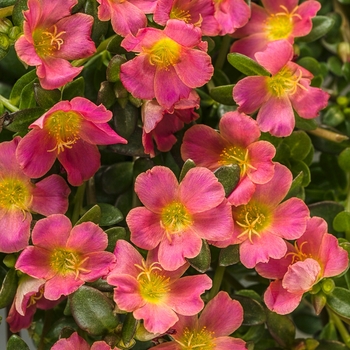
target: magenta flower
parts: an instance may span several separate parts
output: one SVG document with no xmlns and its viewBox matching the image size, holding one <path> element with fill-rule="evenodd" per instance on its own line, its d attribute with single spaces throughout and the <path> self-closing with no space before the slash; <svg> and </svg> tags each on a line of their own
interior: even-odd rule
<svg viewBox="0 0 350 350">
<path fill-rule="evenodd" d="M 213 1 L 199 0 L 194 1 L 190 0 L 158 0 L 158 2 L 154 12 L 154 21 L 159 24 L 164 26 L 169 19 L 175 19 L 184 21 L 186 23 L 190 23 L 200 28 L 203 35 L 212 36 L 218 35 L 219 31 L 219 24 L 215 18 L 215 9 Z"/>
<path fill-rule="evenodd" d="M 215 17 L 219 25 L 219 35 L 223 35 L 230 34 L 234 33 L 237 29 L 243 27 L 248 21 L 251 15 L 250 8 L 247 3 L 243 0 L 214 0 L 215 8 Z"/>
<path fill-rule="evenodd" d="M 248 268 L 253 268 L 258 262 L 268 262 L 270 258 L 279 259 L 285 255 L 287 250 L 287 245 L 285 239 L 290 240 L 299 238 L 304 233 L 309 215 L 309 210 L 302 200 L 294 197 L 287 200 L 281 203 L 281 202 L 286 195 L 292 183 L 292 174 L 286 167 L 278 163 L 275 163 L 275 170 L 273 178 L 267 184 L 257 185 L 254 193 L 248 204 L 236 207 L 232 207 L 232 211 L 235 224 L 233 235 L 233 244 L 240 244 L 240 257 L 242 264 Z"/>
<path fill-rule="evenodd" d="M 56 214 L 48 217 L 37 222 L 32 232 L 32 238 L 33 246 L 26 247 L 20 255 L 16 263 L 15 268 L 35 278 L 45 280 L 44 293 L 45 298 L 51 300 L 55 300 L 59 299 L 61 295 L 67 296 L 75 291 L 86 282 L 92 282 L 105 275 L 109 272 L 110 265 L 114 263 L 115 258 L 113 254 L 105 251 L 108 243 L 107 234 L 97 225 L 91 222 L 85 222 L 73 227 L 66 216 L 60 214 Z"/>
<path fill-rule="evenodd" d="M 74 67 L 67 61 L 91 56 L 95 51 L 95 46 L 90 37 L 93 21 L 93 17 L 85 14 L 79 13 L 71 15 L 71 10 L 78 0 L 66 0 L 62 2 L 61 0 L 28 0 L 28 10 L 24 12 L 23 35 L 16 41 L 15 46 L 16 51 L 20 59 L 30 66 L 37 66 L 37 75 L 43 88 L 48 90 L 60 87 L 73 80 L 81 71 L 83 67 Z"/>
<path fill-rule="evenodd" d="M 172 19 L 168 21 L 164 30 L 153 28 L 146 28 L 139 30 L 136 37 L 129 35 L 122 41 L 121 45 L 128 51 L 138 52 L 137 56 L 133 59 L 121 65 L 120 77 L 123 84 L 128 91 L 138 98 L 151 100 L 155 97 L 160 105 L 169 110 L 179 100 L 188 98 L 192 89 L 202 86 L 209 81 L 213 73 L 213 69 L 210 56 L 205 52 L 207 49 L 207 43 L 201 41 L 202 35 L 200 29 L 182 21 Z"/>
<path fill-rule="evenodd" d="M 197 349 L 227 350 L 229 349 L 240 350 L 246 350 L 246 343 L 242 340 L 228 336 L 232 333 L 242 324 L 243 318 L 243 309 L 241 305 L 238 301 L 232 300 L 226 292 L 221 291 L 211 300 L 207 304 L 199 316 L 179 316 L 179 321 L 172 327 L 175 331 L 171 336 L 173 341 L 163 343 L 154 347 L 155 350 L 170 350 Z"/>
<path fill-rule="evenodd" d="M 236 206 L 248 203 L 255 190 L 256 184 L 263 184 L 271 180 L 274 172 L 274 164 L 271 159 L 275 156 L 275 149 L 273 145 L 266 141 L 258 141 L 260 135 L 260 131 L 256 121 L 245 114 L 234 111 L 226 113 L 220 120 L 219 125 L 220 133 L 205 125 L 195 125 L 185 132 L 181 148 L 181 152 L 183 160 L 192 159 L 196 165 L 206 167 L 213 171 L 224 165 L 239 164 L 241 171 L 240 180 L 237 186 L 228 198 L 231 204 Z"/>
<path fill-rule="evenodd" d="M 321 218 L 317 217 L 313 217 L 308 221 L 305 233 L 293 245 L 287 242 L 288 250 L 283 258 L 278 260 L 272 259 L 266 264 L 258 264 L 256 267 L 257 272 L 264 277 L 273 280 L 265 293 L 264 298 L 266 304 L 269 309 L 280 314 L 287 314 L 293 311 L 299 304 L 302 298 L 303 294 L 311 290 L 313 286 L 322 280 L 323 278 L 332 277 L 340 274 L 346 270 L 348 266 L 348 255 L 346 251 L 339 246 L 336 237 L 327 232 L 327 223 Z"/>
<path fill-rule="evenodd" d="M 128 241 L 118 240 L 116 246 L 114 253 L 117 259 L 116 265 L 107 277 L 107 282 L 112 285 L 116 286 L 114 293 L 114 299 L 119 309 L 129 312 L 133 312 L 135 319 L 143 319 L 145 328 L 148 332 L 163 334 L 178 321 L 179 315 L 190 316 L 197 314 L 203 308 L 204 304 L 200 296 L 204 291 L 210 289 L 212 285 L 211 279 L 206 274 L 191 276 L 181 277 L 190 265 L 188 263 L 173 271 L 167 271 L 163 269 L 157 259 L 157 252 L 153 250 L 148 252 L 146 262 L 139 253 Z"/>
<path fill-rule="evenodd" d="M 259 126 L 262 131 L 271 133 L 272 135 L 280 137 L 287 136 L 291 134 L 295 125 L 295 121 L 293 108 L 301 118 L 310 119 L 317 117 L 319 111 L 327 106 L 329 94 L 319 88 L 309 86 L 313 75 L 308 71 L 295 63 L 291 61 L 293 54 L 293 48 L 288 42 L 281 40 L 270 43 L 264 52 L 260 52 L 255 55 L 256 61 L 270 72 L 272 76 L 249 76 L 239 81 L 235 86 L 233 90 L 233 98 L 239 106 L 239 111 L 249 114 L 253 113 L 258 110 L 257 121 Z"/>
<path fill-rule="evenodd" d="M 98 18 L 102 21 L 109 21 L 110 19 L 114 31 L 121 36 L 126 36 L 129 34 L 137 35 L 138 30 L 147 26 L 147 19 L 145 14 L 153 13 L 156 5 L 156 0 L 96 0 L 100 5 L 98 9 Z"/>
<path fill-rule="evenodd" d="M 166 152 L 170 150 L 177 140 L 174 133 L 182 129 L 185 123 L 190 123 L 200 117 L 198 114 L 194 112 L 194 108 L 199 108 L 200 99 L 197 93 L 193 89 L 188 99 L 183 99 L 176 103 L 172 111 L 170 112 L 158 104 L 155 100 L 147 101 L 143 104 L 141 114 L 142 112 L 143 128 L 142 141 L 145 153 L 154 157 L 155 155 L 153 140 L 154 140 L 159 151 Z"/>
<path fill-rule="evenodd" d="M 11 253 L 24 249 L 28 244 L 30 233 L 30 224 L 32 220 L 31 212 L 41 214 L 46 216 L 55 213 L 65 213 L 68 208 L 68 197 L 70 193 L 70 189 L 64 180 L 58 175 L 51 175 L 44 179 L 34 184 L 28 176 L 24 174 L 16 159 L 15 153 L 21 138 L 16 136 L 12 141 L 4 142 L 0 143 L 0 237 L 0 252 Z"/>
<path fill-rule="evenodd" d="M 126 143 L 127 141 L 115 133 L 107 123 L 112 118 L 112 113 L 102 105 L 97 106 L 93 103 L 86 99 L 81 97 L 76 97 L 70 101 L 61 101 L 54 106 L 36 121 L 30 125 L 31 131 L 23 138 L 18 147 L 17 152 L 17 158 L 23 169 L 24 173 L 33 178 L 37 178 L 43 176 L 51 167 L 57 158 L 66 170 L 68 177 L 68 182 L 74 186 L 78 186 L 95 174 L 100 165 L 100 154 L 96 144 L 105 145 L 119 143 Z"/>
<path fill-rule="evenodd" d="M 135 191 L 145 207 L 138 207 L 131 210 L 126 219 L 131 232 L 131 241 L 140 248 L 150 250 L 159 246 L 158 259 L 162 267 L 167 270 L 175 270 L 186 263 L 185 258 L 192 258 L 198 255 L 201 249 L 203 239 L 214 241 L 222 241 L 230 238 L 233 228 L 233 223 L 230 205 L 225 198 L 224 189 L 212 172 L 205 168 L 198 167 L 190 169 L 179 185 L 174 174 L 167 167 L 157 166 L 138 176 L 135 183 Z"/>
<path fill-rule="evenodd" d="M 233 36 L 241 39 L 234 42 L 231 48 L 231 52 L 237 52 L 245 55 L 253 59 L 256 52 L 264 51 L 269 43 L 278 40 L 285 40 L 291 44 L 294 44 L 294 38 L 308 35 L 312 28 L 312 19 L 321 7 L 319 1 L 309 0 L 305 1 L 298 5 L 299 0 L 262 0 L 263 7 L 253 3 L 251 5 L 251 17 L 248 23 L 242 28 L 236 30 Z"/>
</svg>

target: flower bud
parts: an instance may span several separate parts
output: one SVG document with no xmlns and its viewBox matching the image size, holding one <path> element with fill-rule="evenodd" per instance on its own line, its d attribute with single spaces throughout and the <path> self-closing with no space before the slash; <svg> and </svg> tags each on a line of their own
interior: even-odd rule
<svg viewBox="0 0 350 350">
<path fill-rule="evenodd" d="M 327 295 L 333 292 L 334 288 L 335 288 L 335 284 L 333 280 L 331 279 L 325 279 L 322 283 L 322 288 L 323 292 Z"/>
<path fill-rule="evenodd" d="M 13 26 L 15 27 L 12 27 L 9 31 L 8 35 L 10 39 L 10 40 L 14 41 L 17 40 L 21 33 L 21 31 L 19 27 L 17 26 Z"/>
<path fill-rule="evenodd" d="M 337 51 L 338 55 L 344 63 L 350 60 L 350 44 L 346 42 L 342 42 L 338 44 Z"/>
<path fill-rule="evenodd" d="M 341 107 L 347 107 L 347 106 L 349 103 L 349 98 L 345 96 L 341 96 L 337 97 L 337 101 L 336 99 L 338 105 Z"/>
<path fill-rule="evenodd" d="M 10 44 L 10 42 L 8 36 L 6 34 L 0 33 L 0 48 L 4 50 L 7 50 Z"/>
<path fill-rule="evenodd" d="M 0 33 L 2 33 L 7 34 L 12 27 L 13 26 L 11 21 L 9 19 L 5 18 L 0 18 Z"/>
</svg>

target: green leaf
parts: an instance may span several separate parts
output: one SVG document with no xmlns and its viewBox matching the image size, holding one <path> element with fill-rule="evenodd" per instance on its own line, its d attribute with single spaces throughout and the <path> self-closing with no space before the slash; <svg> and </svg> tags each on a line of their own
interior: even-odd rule
<svg viewBox="0 0 350 350">
<path fill-rule="evenodd" d="M 349 348 L 344 344 L 338 341 L 332 340 L 320 340 L 318 347 L 317 346 L 316 350 L 345 350 Z"/>
<path fill-rule="evenodd" d="M 309 167 L 302 161 L 291 161 L 291 170 L 294 177 L 301 173 L 302 171 L 303 175 L 301 186 L 304 187 L 308 186 L 310 184 L 311 180 L 311 175 Z"/>
<path fill-rule="evenodd" d="M 28 130 L 29 125 L 35 121 L 41 116 L 45 113 L 45 110 L 39 107 L 35 108 L 33 108 L 21 110 L 10 114 L 9 117 L 12 121 L 11 123 L 6 126 L 6 129 L 21 134 L 22 136 L 26 134 Z"/>
<path fill-rule="evenodd" d="M 206 272 L 210 267 L 211 260 L 211 256 L 210 249 L 208 243 L 204 240 L 202 240 L 202 245 L 200 253 L 194 258 L 189 259 L 185 259 L 190 263 L 190 265 L 198 271 L 202 273 Z"/>
<path fill-rule="evenodd" d="M 12 14 L 12 18 L 13 24 L 22 28 L 23 23 L 24 19 L 23 11 L 27 10 L 28 9 L 27 0 L 17 0 L 14 6 Z"/>
<path fill-rule="evenodd" d="M 350 291 L 347 289 L 339 287 L 335 287 L 333 291 L 330 295 L 327 296 L 327 305 L 330 309 L 343 318 L 350 320 L 350 306 L 349 302 L 350 298 Z"/>
<path fill-rule="evenodd" d="M 244 74 L 248 76 L 255 75 L 270 76 L 270 73 L 263 67 L 255 61 L 244 55 L 237 53 L 230 53 L 227 57 L 229 63 L 238 70 Z"/>
<path fill-rule="evenodd" d="M 341 232 L 350 231 L 350 212 L 342 211 L 336 215 L 333 221 L 333 227 L 336 231 Z"/>
<path fill-rule="evenodd" d="M 87 211 L 85 213 L 76 223 L 75 225 L 77 225 L 84 222 L 92 222 L 98 225 L 101 219 L 101 209 L 99 205 L 95 205 Z"/>
<path fill-rule="evenodd" d="M 105 81 L 101 83 L 97 98 L 97 104 L 101 104 L 101 103 L 107 108 L 109 108 L 115 103 L 116 99 L 115 92 L 114 94 L 113 84 L 112 84 L 107 81 Z"/>
<path fill-rule="evenodd" d="M 96 46 L 102 41 L 107 32 L 108 28 L 108 23 L 105 21 L 101 21 L 98 16 L 98 5 L 96 1 L 94 0 L 86 0 L 85 7 L 85 13 L 92 16 L 94 18 L 91 36 L 92 40 L 96 43 Z"/>
<path fill-rule="evenodd" d="M 92 207 L 87 206 L 86 208 L 90 209 L 89 211 L 97 206 L 101 209 L 101 214 L 99 222 L 95 222 L 95 223 L 100 225 L 101 226 L 111 226 L 115 224 L 116 224 L 124 219 L 124 217 L 120 210 L 114 206 L 110 204 L 106 203 L 97 203 L 96 205 Z M 82 218 L 78 221 L 80 222 Z M 93 220 L 89 220 L 87 221 L 91 221 Z"/>
<path fill-rule="evenodd" d="M 347 171 L 345 172 L 350 172 L 350 147 L 348 147 L 340 153 L 338 159 L 338 163 L 342 170 Z"/>
<path fill-rule="evenodd" d="M 340 77 L 343 75 L 342 68 L 343 63 L 341 61 L 337 56 L 330 56 L 327 61 L 327 64 L 330 71 L 337 76 Z"/>
<path fill-rule="evenodd" d="M 303 57 L 297 61 L 298 64 L 303 67 L 309 71 L 315 76 L 319 75 L 321 71 L 319 62 L 314 58 L 312 57 Z"/>
<path fill-rule="evenodd" d="M 290 188 L 284 200 L 286 200 L 292 197 L 296 197 L 296 196 L 300 195 L 302 187 L 303 181 L 304 172 L 302 170 L 293 180 Z"/>
<path fill-rule="evenodd" d="M 37 78 L 36 74 L 36 70 L 34 69 L 25 74 L 18 79 L 12 88 L 9 100 L 10 100 L 10 103 L 16 106 L 19 104 L 22 91 L 24 88 L 26 86 Z"/>
<path fill-rule="evenodd" d="M 85 81 L 83 77 L 80 77 L 67 84 L 63 87 L 62 94 L 62 100 L 70 100 L 74 98 L 75 97 L 79 96 L 83 97 L 84 96 L 85 86 Z"/>
<path fill-rule="evenodd" d="M 0 4 L 0 8 L 5 8 L 3 7 L 11 6 L 15 4 L 16 0 L 2 0 Z"/>
<path fill-rule="evenodd" d="M 239 250 L 239 245 L 237 244 L 235 245 L 231 245 L 227 247 L 220 250 L 219 259 L 219 265 L 222 266 L 228 266 L 236 264 L 240 261 Z"/>
<path fill-rule="evenodd" d="M 193 160 L 189 159 L 187 159 L 184 164 L 181 170 L 181 172 L 179 178 L 179 182 L 181 182 L 188 172 L 191 169 L 196 167 L 196 165 Z"/>
<path fill-rule="evenodd" d="M 244 312 L 244 316 L 242 325 L 247 326 L 254 326 L 262 324 L 266 321 L 266 315 L 263 307 L 259 302 L 254 299 L 245 296 L 239 295 L 238 296 L 237 294 L 232 296 L 233 299 L 239 301 L 243 308 Z"/>
<path fill-rule="evenodd" d="M 294 325 L 292 321 L 287 317 L 289 316 L 281 315 L 277 314 L 271 311 L 267 310 L 267 327 L 271 335 L 276 341 L 278 344 L 284 348 L 291 349 L 295 338 L 296 330 Z"/>
<path fill-rule="evenodd" d="M 112 165 L 106 168 L 102 175 L 101 181 L 102 187 L 105 192 L 109 194 L 114 194 L 118 195 L 126 191 L 132 185 L 133 181 L 133 162 L 120 162 Z"/>
<path fill-rule="evenodd" d="M 108 81 L 111 82 L 115 82 L 119 80 L 120 78 L 120 66 L 124 63 L 126 62 L 126 58 L 120 55 L 115 55 L 110 61 L 108 67 L 107 66 L 106 76 Z"/>
<path fill-rule="evenodd" d="M 140 109 L 136 107 L 130 103 L 127 103 L 124 109 L 119 104 L 115 104 L 113 111 L 113 122 L 115 131 L 121 136 L 127 139 L 132 135 L 135 130 L 138 120 L 140 116 Z"/>
<path fill-rule="evenodd" d="M 3 281 L 2 286 L 0 290 L 0 309 L 1 309 L 9 305 L 13 300 L 17 290 L 17 285 L 18 281 L 16 269 L 12 268 L 7 273 Z"/>
<path fill-rule="evenodd" d="M 342 74 L 347 81 L 350 81 L 350 62 L 345 62 L 343 65 L 342 70 Z"/>
<path fill-rule="evenodd" d="M 132 341 L 137 329 L 139 322 L 133 317 L 133 313 L 129 312 L 126 316 L 123 323 L 122 334 L 122 340 L 125 345 L 128 345 Z"/>
<path fill-rule="evenodd" d="M 322 118 L 322 122 L 327 125 L 334 127 L 336 127 L 343 122 L 345 118 L 344 114 L 341 109 L 338 105 L 332 105 L 334 106 L 330 106 L 323 115 Z"/>
<path fill-rule="evenodd" d="M 306 119 L 302 118 L 295 112 L 294 111 L 295 120 L 295 124 L 296 128 L 308 131 L 309 130 L 313 130 L 317 128 L 317 123 L 315 119 Z"/>
<path fill-rule="evenodd" d="M 307 35 L 298 39 L 299 41 L 306 42 L 311 42 L 316 40 L 320 38 L 326 34 L 331 29 L 334 24 L 334 19 L 330 17 L 324 16 L 317 16 L 313 18 L 312 19 L 312 28 L 311 32 Z"/>
<path fill-rule="evenodd" d="M 36 102 L 34 92 L 34 84 L 37 80 L 36 78 L 34 81 L 26 85 L 23 89 L 21 93 L 20 100 L 19 109 L 26 109 L 31 108 L 36 106 Z"/>
<path fill-rule="evenodd" d="M 91 287 L 85 286 L 81 286 L 77 291 L 69 296 L 71 312 L 78 326 L 92 335 L 101 335 L 113 330 L 118 324 L 118 319 L 114 314 L 114 303 L 101 292 Z"/>
<path fill-rule="evenodd" d="M 54 105 L 59 101 L 61 97 L 61 93 L 58 89 L 50 90 L 46 90 L 41 87 L 39 83 L 34 83 L 34 93 L 35 99 L 38 105 L 43 108 L 48 109 L 52 107 Z"/>
<path fill-rule="evenodd" d="M 304 159 L 308 154 L 309 153 L 312 146 L 312 143 L 310 138 L 304 131 L 300 130 L 298 131 L 294 131 L 290 136 L 285 138 L 283 142 L 287 144 L 289 146 L 290 152 L 290 157 L 294 159 L 299 161 Z"/>
<path fill-rule="evenodd" d="M 215 171 L 214 174 L 218 179 L 218 180 L 223 186 L 225 191 L 225 195 L 227 196 L 234 190 L 238 183 L 240 179 L 240 167 L 236 164 L 232 164 L 234 165 L 230 165 L 222 166 Z"/>
<path fill-rule="evenodd" d="M 105 232 L 108 236 L 108 245 L 106 249 L 106 250 L 110 252 L 114 252 L 115 246 L 116 246 L 116 242 L 120 239 L 125 239 L 126 237 L 126 231 L 124 227 L 113 227 L 111 228 L 106 230 Z"/>
<path fill-rule="evenodd" d="M 232 91 L 233 91 L 234 84 L 230 85 L 226 85 L 215 87 L 211 89 L 210 90 L 210 94 L 212 98 L 216 101 L 225 105 L 234 105 L 236 104 L 234 100 L 233 99 Z"/>
<path fill-rule="evenodd" d="M 9 340 L 7 344 L 6 350 L 30 350 L 28 346 L 20 337 L 16 335 L 12 335 Z"/>
</svg>

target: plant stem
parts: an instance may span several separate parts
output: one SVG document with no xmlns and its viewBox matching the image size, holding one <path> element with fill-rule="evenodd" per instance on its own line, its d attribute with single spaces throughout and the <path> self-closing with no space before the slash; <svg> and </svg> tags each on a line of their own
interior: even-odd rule
<svg viewBox="0 0 350 350">
<path fill-rule="evenodd" d="M 74 206 L 71 220 L 73 225 L 78 221 L 83 204 L 85 191 L 86 186 L 86 182 L 85 182 L 80 186 L 78 187 L 77 191 L 73 200 Z"/>
<path fill-rule="evenodd" d="M 345 141 L 349 139 L 349 137 L 345 135 L 336 133 L 332 131 L 318 127 L 316 129 L 307 131 L 308 133 L 325 139 L 338 143 Z"/>
<path fill-rule="evenodd" d="M 222 69 L 223 66 L 226 61 L 227 57 L 227 53 L 228 53 L 231 41 L 231 37 L 227 35 L 223 37 L 222 42 L 220 48 L 219 54 L 216 60 L 215 65 L 215 69 Z"/>
<path fill-rule="evenodd" d="M 220 289 L 223 278 L 225 271 L 225 267 L 218 264 L 218 265 L 215 272 L 213 281 L 213 285 L 209 293 L 209 300 L 213 299 L 219 291 Z"/>
<path fill-rule="evenodd" d="M 10 103 L 10 101 L 4 97 L 0 95 L 0 101 L 8 110 L 12 112 L 16 112 L 20 110 L 19 109 Z"/>
<path fill-rule="evenodd" d="M 4 18 L 12 15 L 13 10 L 14 6 L 14 5 L 6 7 L 0 9 L 0 18 Z"/>
<path fill-rule="evenodd" d="M 345 326 L 339 317 L 331 310 L 328 307 L 326 308 L 330 318 L 334 323 L 342 339 L 348 348 L 350 347 L 350 336 Z"/>
</svg>

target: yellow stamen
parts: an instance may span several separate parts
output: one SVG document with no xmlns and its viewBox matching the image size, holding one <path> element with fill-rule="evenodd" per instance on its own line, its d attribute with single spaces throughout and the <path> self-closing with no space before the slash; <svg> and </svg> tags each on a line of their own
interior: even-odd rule
<svg viewBox="0 0 350 350">
<path fill-rule="evenodd" d="M 42 57 L 54 55 L 55 52 L 61 49 L 61 47 L 64 43 L 64 39 L 60 37 L 66 33 L 64 30 L 58 33 L 57 27 L 58 26 L 54 25 L 45 31 L 38 29 L 33 33 L 33 37 L 35 49 L 38 55 Z"/>
<path fill-rule="evenodd" d="M 200 330 L 190 330 L 186 327 L 183 332 L 181 339 L 175 339 L 176 342 L 181 346 L 181 350 L 213 350 L 216 348 L 214 333 L 207 330 L 205 326 Z"/>
</svg>

